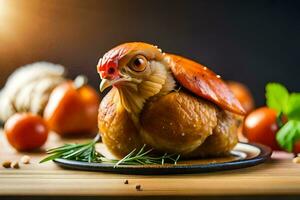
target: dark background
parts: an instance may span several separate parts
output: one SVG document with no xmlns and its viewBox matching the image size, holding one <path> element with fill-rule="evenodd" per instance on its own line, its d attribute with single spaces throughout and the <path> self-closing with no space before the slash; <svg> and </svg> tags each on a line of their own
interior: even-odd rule
<svg viewBox="0 0 300 200">
<path fill-rule="evenodd" d="M 261 0 L 257 1 L 214 1 L 191 1 L 127 0 L 100 0 L 96 1 L 86 0 L 81 1 L 77 0 L 0 0 L 0 86 L 2 87 L 7 76 L 17 67 L 32 62 L 43 60 L 61 64 L 67 67 L 69 72 L 69 78 L 81 73 L 88 76 L 92 85 L 97 88 L 100 81 L 95 68 L 99 58 L 108 50 L 118 44 L 129 41 L 143 41 L 155 44 L 165 51 L 183 55 L 206 65 L 227 80 L 235 80 L 245 83 L 251 90 L 255 97 L 257 105 L 262 105 L 264 101 L 264 87 L 267 82 L 274 81 L 283 83 L 292 91 L 300 91 L 300 61 L 299 56 L 300 38 L 300 1 Z"/>
</svg>

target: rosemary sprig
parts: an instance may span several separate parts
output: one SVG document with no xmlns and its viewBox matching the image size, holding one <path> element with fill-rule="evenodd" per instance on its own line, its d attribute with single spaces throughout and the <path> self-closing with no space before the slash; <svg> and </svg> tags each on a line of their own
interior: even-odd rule
<svg viewBox="0 0 300 200">
<path fill-rule="evenodd" d="M 66 144 L 60 147 L 55 148 L 47 150 L 46 154 L 50 154 L 51 155 L 47 157 L 40 161 L 40 163 L 42 163 L 59 158 L 61 158 L 71 160 L 81 161 L 88 162 L 97 162 L 97 161 L 102 155 L 99 154 L 95 149 L 95 145 L 101 136 L 97 135 L 94 140 L 84 144 Z"/>
<path fill-rule="evenodd" d="M 120 165 L 144 165 L 159 164 L 163 165 L 166 163 L 171 163 L 176 164 L 180 157 L 180 155 L 170 154 L 165 153 L 162 156 L 154 157 L 150 153 L 154 150 L 152 149 L 146 150 L 146 145 L 142 145 L 144 146 L 138 151 L 135 149 L 132 151 L 130 153 L 120 160 L 119 160 L 116 162 L 114 167 L 116 167 Z M 112 161 L 110 162 L 114 162 L 116 161 Z"/>
<path fill-rule="evenodd" d="M 117 167 L 121 165 L 146 165 L 159 164 L 163 165 L 166 163 L 177 164 L 178 160 L 180 159 L 180 155 L 166 153 L 160 156 L 154 155 L 156 154 L 151 154 L 154 149 L 147 149 L 145 144 L 140 150 L 135 149 L 127 155 L 120 160 L 114 159 L 108 159 L 95 150 L 95 145 L 99 139 L 98 135 L 93 141 L 83 144 L 66 144 L 60 147 L 55 148 L 47 150 L 47 154 L 51 154 L 39 162 L 42 163 L 59 158 L 78 161 L 87 162 L 98 162 L 109 163 L 114 164 L 114 167 Z"/>
</svg>

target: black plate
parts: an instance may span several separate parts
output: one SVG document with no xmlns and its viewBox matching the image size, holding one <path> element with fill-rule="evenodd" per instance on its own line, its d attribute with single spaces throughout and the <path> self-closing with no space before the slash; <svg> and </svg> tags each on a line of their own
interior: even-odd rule
<svg viewBox="0 0 300 200">
<path fill-rule="evenodd" d="M 187 160 L 179 162 L 175 166 L 174 164 L 156 165 L 119 165 L 118 167 L 114 167 L 114 164 L 104 163 L 92 163 L 76 161 L 69 160 L 63 159 L 55 159 L 54 162 L 60 166 L 65 168 L 72 169 L 92 171 L 111 172 L 115 173 L 130 174 L 144 174 L 142 175 L 151 174 L 178 174 L 197 173 L 201 173 L 217 171 L 237 169 L 253 166 L 260 164 L 264 162 L 270 158 L 272 152 L 270 148 L 260 144 L 246 143 L 238 143 L 236 147 L 232 150 L 229 156 L 225 157 L 211 158 L 201 159 Z"/>
</svg>

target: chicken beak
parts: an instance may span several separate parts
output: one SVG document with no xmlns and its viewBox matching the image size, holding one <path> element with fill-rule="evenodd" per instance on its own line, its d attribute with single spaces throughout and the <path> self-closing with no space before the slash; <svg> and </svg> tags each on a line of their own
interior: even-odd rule
<svg viewBox="0 0 300 200">
<path fill-rule="evenodd" d="M 122 78 L 118 77 L 120 78 L 113 79 L 115 80 L 102 79 L 101 83 L 100 84 L 100 91 L 102 92 L 107 88 L 114 85 L 119 84 L 122 82 L 131 80 L 132 79 Z"/>
<path fill-rule="evenodd" d="M 114 85 L 117 85 L 123 82 L 128 82 L 139 83 L 142 81 L 134 78 L 128 77 L 120 77 L 113 80 L 103 79 L 102 80 L 100 84 L 100 91 L 102 92 L 107 88 Z"/>
<path fill-rule="evenodd" d="M 102 79 L 100 85 L 100 91 L 102 92 L 107 88 L 111 86 L 112 86 L 112 82 L 110 80 L 106 79 Z"/>
</svg>

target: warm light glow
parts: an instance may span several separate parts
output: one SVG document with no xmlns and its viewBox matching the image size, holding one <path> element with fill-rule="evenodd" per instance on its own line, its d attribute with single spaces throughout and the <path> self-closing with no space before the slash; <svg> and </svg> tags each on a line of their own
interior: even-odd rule
<svg viewBox="0 0 300 200">
<path fill-rule="evenodd" d="M 0 0 L 0 35 L 1 35 L 5 32 L 6 32 L 8 27 L 6 26 L 8 25 L 7 22 L 9 14 L 9 9 L 8 2 L 10 1 L 6 0 Z"/>
<path fill-rule="evenodd" d="M 7 14 L 8 9 L 7 6 L 8 8 L 7 3 L 9 1 L 4 0 L 0 0 L 0 28 L 2 24 L 4 24 L 5 19 L 8 13 Z"/>
<path fill-rule="evenodd" d="M 0 40 L 5 40 L 7 41 L 13 38 L 14 34 L 15 36 L 13 29 L 13 19 L 15 16 L 15 15 L 12 8 L 12 2 L 9 0 L 0 0 Z"/>
</svg>

